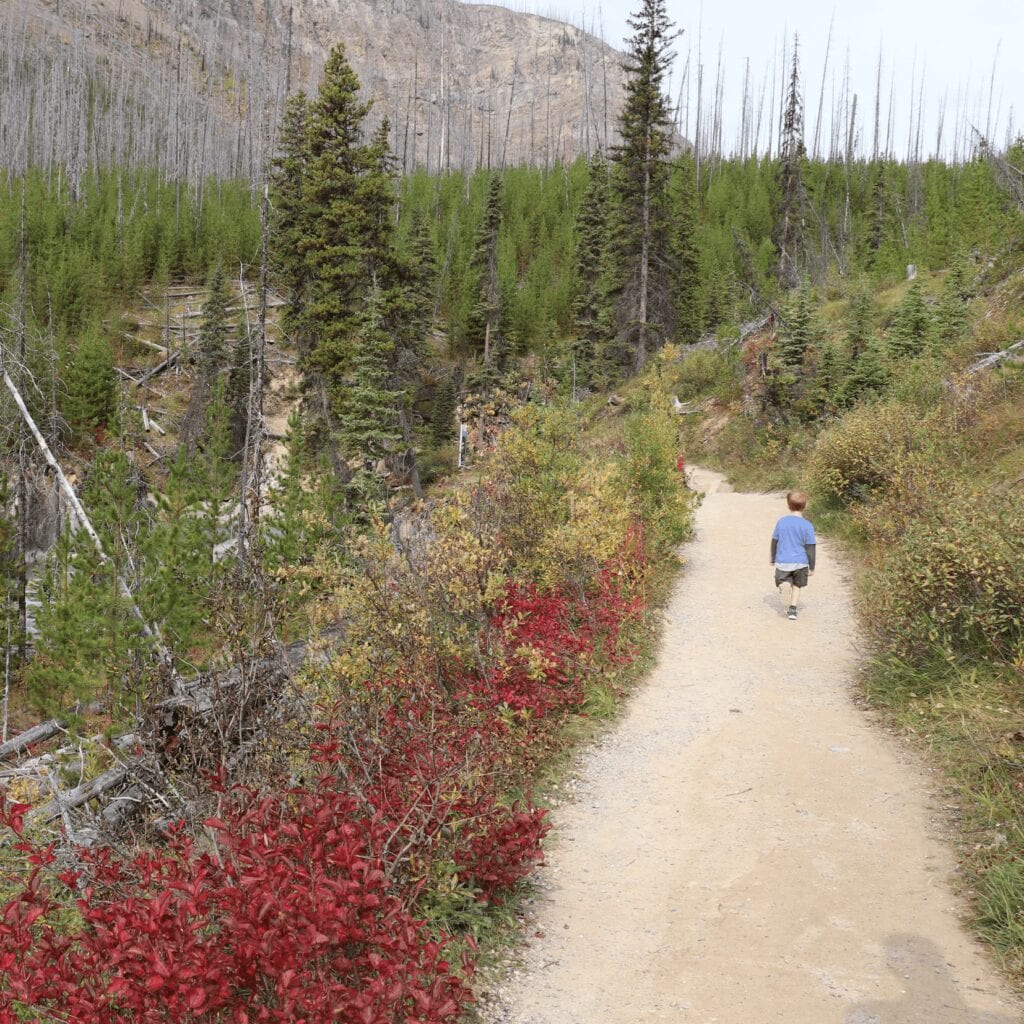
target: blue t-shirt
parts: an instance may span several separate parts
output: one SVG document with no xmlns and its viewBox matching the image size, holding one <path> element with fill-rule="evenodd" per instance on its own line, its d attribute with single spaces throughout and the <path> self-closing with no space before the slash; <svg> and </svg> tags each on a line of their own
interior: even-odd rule
<svg viewBox="0 0 1024 1024">
<path fill-rule="evenodd" d="M 816 544 L 814 529 L 810 522 L 800 516 L 791 514 L 778 519 L 771 539 L 778 541 L 775 558 L 776 564 L 793 564 L 803 566 L 809 565 L 805 545 Z"/>
</svg>

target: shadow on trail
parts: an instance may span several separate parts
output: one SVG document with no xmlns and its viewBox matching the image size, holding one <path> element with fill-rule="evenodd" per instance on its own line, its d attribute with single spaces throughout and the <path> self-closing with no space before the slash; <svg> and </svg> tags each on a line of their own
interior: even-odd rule
<svg viewBox="0 0 1024 1024">
<path fill-rule="evenodd" d="M 1019 1024 L 1019 1018 L 974 1010 L 965 1003 L 960 990 L 969 986 L 966 979 L 959 987 L 937 946 L 922 936 L 904 933 L 891 935 L 886 945 L 886 961 L 889 968 L 902 982 L 905 992 L 899 1000 L 864 1003 L 850 1010 L 844 1019 L 844 1024 Z"/>
</svg>

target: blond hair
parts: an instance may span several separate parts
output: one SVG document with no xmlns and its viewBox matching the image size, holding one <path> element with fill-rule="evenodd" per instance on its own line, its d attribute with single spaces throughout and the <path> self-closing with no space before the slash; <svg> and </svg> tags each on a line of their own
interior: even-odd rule
<svg viewBox="0 0 1024 1024">
<path fill-rule="evenodd" d="M 791 491 L 787 493 L 787 503 L 790 511 L 795 512 L 803 511 L 806 507 L 808 499 L 806 494 L 801 491 Z"/>
</svg>

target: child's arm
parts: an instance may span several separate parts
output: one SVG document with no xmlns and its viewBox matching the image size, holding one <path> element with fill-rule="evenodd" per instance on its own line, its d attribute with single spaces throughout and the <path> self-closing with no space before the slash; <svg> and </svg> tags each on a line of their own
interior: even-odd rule
<svg viewBox="0 0 1024 1024">
<path fill-rule="evenodd" d="M 813 573 L 815 568 L 816 554 L 816 544 L 810 543 L 805 545 L 805 551 L 807 556 L 809 572 Z"/>
<path fill-rule="evenodd" d="M 773 536 L 771 543 L 770 561 L 773 566 L 776 561 L 778 542 L 778 536 Z"/>
</svg>

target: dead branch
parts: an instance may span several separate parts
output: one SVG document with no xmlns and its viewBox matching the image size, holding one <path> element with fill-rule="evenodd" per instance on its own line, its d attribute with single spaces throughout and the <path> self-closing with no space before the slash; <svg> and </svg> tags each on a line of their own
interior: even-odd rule
<svg viewBox="0 0 1024 1024">
<path fill-rule="evenodd" d="M 990 353 L 978 353 L 983 357 L 967 367 L 967 372 L 972 374 L 993 368 L 1004 362 L 1013 362 L 1024 357 L 1024 340 L 1020 340 L 1001 351 Z"/>
</svg>

